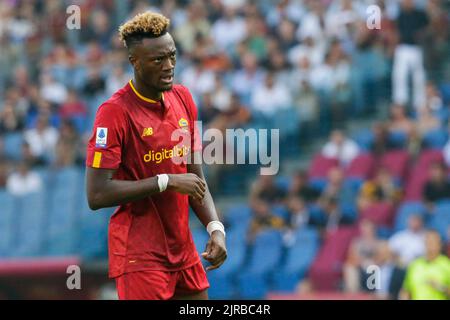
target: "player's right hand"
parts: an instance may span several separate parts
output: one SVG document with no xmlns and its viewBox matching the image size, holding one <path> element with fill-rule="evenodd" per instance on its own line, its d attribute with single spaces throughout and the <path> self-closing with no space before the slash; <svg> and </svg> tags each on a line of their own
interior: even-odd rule
<svg viewBox="0 0 450 320">
<path fill-rule="evenodd" d="M 169 174 L 168 189 L 184 194 L 188 195 L 199 201 L 202 201 L 205 195 L 206 189 L 206 184 L 204 180 L 203 180 L 195 174 L 191 173 L 184 174 Z"/>
</svg>

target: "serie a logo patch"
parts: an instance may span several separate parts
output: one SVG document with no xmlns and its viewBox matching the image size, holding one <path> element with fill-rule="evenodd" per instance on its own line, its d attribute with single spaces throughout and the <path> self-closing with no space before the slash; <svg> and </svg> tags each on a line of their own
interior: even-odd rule
<svg viewBox="0 0 450 320">
<path fill-rule="evenodd" d="M 107 144 L 107 139 L 108 129 L 103 127 L 97 127 L 96 134 L 96 147 L 101 148 L 105 148 Z"/>
</svg>

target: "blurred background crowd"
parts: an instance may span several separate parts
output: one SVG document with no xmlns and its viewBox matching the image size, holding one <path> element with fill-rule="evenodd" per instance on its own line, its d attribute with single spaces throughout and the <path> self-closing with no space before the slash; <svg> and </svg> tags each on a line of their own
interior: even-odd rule
<svg viewBox="0 0 450 320">
<path fill-rule="evenodd" d="M 160 11 L 171 19 L 171 32 L 177 44 L 176 80 L 189 88 L 197 104 L 204 128 L 279 128 L 281 172 L 276 176 L 259 176 L 257 165 L 205 166 L 209 184 L 228 229 L 229 259 L 220 271 L 210 273 L 210 296 L 220 298 L 268 298 L 275 292 L 310 294 L 316 292 L 342 292 L 394 299 L 401 297 L 447 299 L 450 282 L 449 252 L 450 230 L 450 146 L 449 133 L 450 79 L 449 2 L 444 0 L 210 0 L 123 1 L 119 0 L 0 0 L 0 259 L 78 256 L 88 263 L 107 258 L 106 237 L 110 208 L 94 214 L 87 207 L 84 191 L 85 148 L 98 106 L 133 77 L 126 51 L 117 36 L 117 27 L 129 17 L 147 10 Z M 66 28 L 66 8 L 73 3 L 81 8 L 81 29 L 73 30 Z M 367 266 L 377 265 L 382 275 L 380 287 L 367 287 Z M 200 252 L 206 242 L 206 232 L 193 220 L 193 233 Z M 431 283 L 419 282 L 430 267 L 437 276 Z M 370 5 L 378 5 L 380 29 L 371 27 L 378 19 Z"/>
</svg>

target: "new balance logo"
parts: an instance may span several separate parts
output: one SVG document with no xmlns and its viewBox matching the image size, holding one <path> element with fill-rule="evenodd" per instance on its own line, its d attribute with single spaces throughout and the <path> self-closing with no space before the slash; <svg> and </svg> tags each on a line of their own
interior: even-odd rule
<svg viewBox="0 0 450 320">
<path fill-rule="evenodd" d="M 151 127 L 147 128 L 144 128 L 142 135 L 142 137 L 150 136 L 153 135 L 153 128 Z"/>
</svg>

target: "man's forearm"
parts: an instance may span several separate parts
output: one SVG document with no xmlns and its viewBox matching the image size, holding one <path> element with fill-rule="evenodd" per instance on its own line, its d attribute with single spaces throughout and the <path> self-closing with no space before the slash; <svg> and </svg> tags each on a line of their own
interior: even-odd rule
<svg viewBox="0 0 450 320">
<path fill-rule="evenodd" d="M 152 194 L 159 193 L 159 189 L 157 177 L 153 177 L 135 181 L 117 180 L 112 179 L 107 181 L 104 185 L 97 187 L 95 192 L 92 192 L 92 196 L 89 200 L 89 206 L 94 210 L 107 207 L 111 207 L 130 202 L 142 199 Z"/>
<path fill-rule="evenodd" d="M 217 214 L 212 197 L 208 189 L 205 193 L 205 196 L 202 202 L 192 198 L 189 198 L 189 202 L 191 207 L 198 218 L 202 223 L 206 227 L 208 223 L 215 220 L 219 220 L 218 214 Z"/>
</svg>

